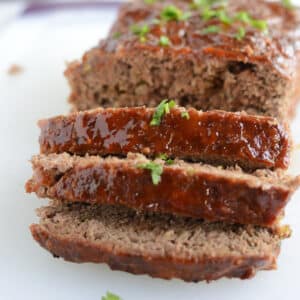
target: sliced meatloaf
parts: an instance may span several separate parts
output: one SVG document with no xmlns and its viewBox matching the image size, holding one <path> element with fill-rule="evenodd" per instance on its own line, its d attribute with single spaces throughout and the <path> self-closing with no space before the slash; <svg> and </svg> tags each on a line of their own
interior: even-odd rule
<svg viewBox="0 0 300 300">
<path fill-rule="evenodd" d="M 39 139 L 41 153 L 59 153 L 66 152 L 81 155 L 87 154 L 108 155 L 120 155 L 125 156 L 129 152 L 138 152 L 150 157 L 154 157 L 163 154 L 173 158 L 174 157 L 196 161 L 203 161 L 215 164 L 228 165 L 238 164 L 246 169 L 267 168 L 287 168 L 289 164 L 289 153 L 290 147 L 288 131 L 287 127 L 278 123 L 275 119 L 268 117 L 251 116 L 244 113 L 234 113 L 219 111 L 202 112 L 191 108 L 187 110 L 180 107 L 172 108 L 169 113 L 162 117 L 159 124 L 151 124 L 158 109 L 141 107 L 133 108 L 117 108 L 97 109 L 80 113 L 74 113 L 67 116 L 60 116 L 40 121 L 41 134 Z"/>
<path fill-rule="evenodd" d="M 139 210 L 170 213 L 213 221 L 224 221 L 233 223 L 254 224 L 272 227 L 276 225 L 283 214 L 284 208 L 299 183 L 299 179 L 283 175 L 279 172 L 260 170 L 252 174 L 247 174 L 238 169 L 225 169 L 208 165 L 158 159 L 151 161 L 139 154 L 129 154 L 126 159 L 110 157 L 104 159 L 97 156 L 78 157 L 63 153 L 63 154 L 37 155 L 32 160 L 34 175 L 26 184 L 26 192 L 34 192 L 40 197 L 47 197 L 68 202 L 80 202 L 96 204 L 119 204 Z"/>
<path fill-rule="evenodd" d="M 182 106 L 191 106 L 204 110 L 218 109 L 230 111 L 246 111 L 251 113 L 268 115 L 282 119 L 287 118 L 294 110 L 295 103 L 300 93 L 299 35 L 295 34 L 299 27 L 299 8 L 287 8 L 280 1 L 242 0 L 228 0 L 225 8 L 212 6 L 209 13 L 201 7 L 190 6 L 190 1 L 175 1 L 176 5 L 170 10 L 169 1 L 156 1 L 151 5 L 136 2 L 123 6 L 109 36 L 94 48 L 84 54 L 82 60 L 71 63 L 65 73 L 72 90 L 70 100 L 75 110 L 84 110 L 101 106 L 135 106 L 139 105 L 156 106 L 163 98 L 174 99 Z"/>
<path fill-rule="evenodd" d="M 158 214 L 141 214 L 123 207 L 114 206 L 94 206 L 79 204 L 58 204 L 39 209 L 40 224 L 31 225 L 31 232 L 36 241 L 56 257 L 61 257 L 69 261 L 80 263 L 86 262 L 101 263 L 106 263 L 114 270 L 120 270 L 136 274 L 144 274 L 165 279 L 178 278 L 188 281 L 213 280 L 223 277 L 239 277 L 243 279 L 251 277 L 259 270 L 276 268 L 276 259 L 280 250 L 280 237 L 267 229 L 251 226 L 231 225 L 220 223 L 207 223 L 199 220 Z"/>
</svg>

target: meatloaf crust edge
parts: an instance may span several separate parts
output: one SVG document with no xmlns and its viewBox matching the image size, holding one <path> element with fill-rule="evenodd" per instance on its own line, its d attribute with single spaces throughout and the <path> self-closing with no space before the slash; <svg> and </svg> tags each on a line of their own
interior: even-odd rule
<svg viewBox="0 0 300 300">
<path fill-rule="evenodd" d="M 280 251 L 280 246 L 270 256 L 261 256 L 243 257 L 233 258 L 235 257 L 211 258 L 196 262 L 187 259 L 183 260 L 167 257 L 154 257 L 133 255 L 114 248 L 113 245 L 94 245 L 91 242 L 78 239 L 62 238 L 49 232 L 42 225 L 32 224 L 30 228 L 33 238 L 44 248 L 57 257 L 61 257 L 68 261 L 79 263 L 89 262 L 98 263 L 107 263 L 112 270 L 118 270 L 127 272 L 138 275 L 141 274 L 147 274 L 150 276 L 165 279 L 179 278 L 187 282 L 209 281 L 216 280 L 222 277 L 247 279 L 252 277 L 260 270 L 269 270 L 276 269 L 276 259 Z"/>
</svg>

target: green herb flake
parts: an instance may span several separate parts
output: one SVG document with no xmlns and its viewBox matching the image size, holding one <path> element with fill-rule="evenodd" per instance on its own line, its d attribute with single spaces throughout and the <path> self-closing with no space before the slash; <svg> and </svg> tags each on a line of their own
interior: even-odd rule
<svg viewBox="0 0 300 300">
<path fill-rule="evenodd" d="M 201 14 L 201 18 L 202 16 L 203 20 L 207 21 L 213 18 L 215 18 L 217 19 L 224 24 L 230 25 L 233 21 L 228 15 L 224 9 L 212 10 L 214 9 L 207 8 L 206 9 L 205 8 Z"/>
<path fill-rule="evenodd" d="M 202 18 L 206 21 L 207 21 L 213 18 L 217 17 L 217 11 L 215 10 L 213 10 L 209 8 L 206 9 L 205 8 L 201 14 Z"/>
<path fill-rule="evenodd" d="M 174 162 L 174 160 L 170 158 L 168 158 L 167 154 L 163 153 L 159 154 L 157 158 L 164 160 L 167 165 L 172 165 Z"/>
<path fill-rule="evenodd" d="M 166 36 L 161 36 L 159 40 L 159 45 L 162 46 L 168 46 L 170 45 L 170 41 L 168 37 Z"/>
<path fill-rule="evenodd" d="M 158 185 L 158 184 L 161 180 L 161 175 L 163 172 L 163 166 L 154 162 L 147 162 L 149 163 L 140 164 L 136 167 L 143 169 L 149 170 L 151 171 L 151 175 L 152 181 L 154 185 Z"/>
<path fill-rule="evenodd" d="M 169 158 L 170 159 L 165 160 L 166 164 L 169 165 L 170 165 L 174 164 L 174 160 Z"/>
<path fill-rule="evenodd" d="M 190 118 L 190 116 L 188 112 L 187 111 L 183 111 L 182 113 L 181 111 L 181 117 L 186 119 L 189 120 Z"/>
<path fill-rule="evenodd" d="M 113 38 L 116 39 L 120 38 L 122 35 L 122 33 L 120 32 L 114 32 L 112 35 Z"/>
<path fill-rule="evenodd" d="M 251 26 L 257 29 L 258 29 L 263 32 L 266 33 L 268 32 L 268 26 L 266 21 L 264 20 L 252 19 L 251 24 Z"/>
<path fill-rule="evenodd" d="M 192 5 L 191 3 L 191 8 L 195 9 L 199 9 L 206 8 L 210 7 L 214 5 L 223 6 L 227 3 L 228 0 L 193 0 Z"/>
<path fill-rule="evenodd" d="M 167 154 L 163 153 L 161 153 L 156 157 L 163 160 L 167 160 L 168 158 Z"/>
<path fill-rule="evenodd" d="M 246 24 L 250 24 L 252 19 L 248 13 L 249 12 L 243 11 L 239 11 L 239 12 L 235 14 L 234 19 L 238 21 L 240 21 Z"/>
<path fill-rule="evenodd" d="M 291 0 L 281 0 L 282 5 L 286 8 L 289 9 L 293 9 L 294 7 L 294 5 L 293 5 Z"/>
<path fill-rule="evenodd" d="M 176 104 L 174 100 L 169 101 L 168 99 L 165 99 L 158 105 L 155 111 L 152 119 L 150 123 L 151 126 L 159 126 L 164 115 L 169 113 L 170 111 Z"/>
<path fill-rule="evenodd" d="M 246 33 L 246 31 L 244 27 L 240 27 L 239 29 L 238 27 L 238 30 L 235 35 L 235 38 L 240 41 L 241 40 L 245 37 Z"/>
<path fill-rule="evenodd" d="M 149 33 L 150 29 L 148 25 L 139 25 L 135 24 L 131 26 L 131 30 L 135 35 L 139 36 L 141 42 L 145 42 L 146 40 L 146 35 Z"/>
<path fill-rule="evenodd" d="M 191 14 L 188 12 L 184 12 L 174 5 L 169 5 L 164 8 L 163 9 L 160 16 L 163 21 L 173 21 L 171 20 L 178 21 L 187 20 L 190 16 Z"/>
<path fill-rule="evenodd" d="M 261 31 L 267 33 L 268 29 L 268 26 L 266 21 L 264 20 L 255 19 L 250 16 L 248 12 L 244 11 L 239 11 L 234 17 L 234 19 L 248 25 Z"/>
<path fill-rule="evenodd" d="M 107 292 L 105 296 L 102 296 L 101 300 L 120 300 L 122 299 L 118 296 L 109 292 Z"/>
<path fill-rule="evenodd" d="M 228 16 L 225 10 L 218 10 L 217 12 L 217 16 L 219 20 L 223 23 L 228 25 L 232 24 L 233 20 Z"/>
<path fill-rule="evenodd" d="M 202 30 L 202 34 L 203 34 L 219 33 L 220 31 L 220 27 L 215 25 L 210 25 L 212 26 L 209 26 L 205 28 Z"/>
</svg>

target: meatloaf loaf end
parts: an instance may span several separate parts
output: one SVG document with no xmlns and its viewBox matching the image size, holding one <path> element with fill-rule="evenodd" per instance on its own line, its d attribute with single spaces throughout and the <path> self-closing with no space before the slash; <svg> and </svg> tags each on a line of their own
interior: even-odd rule
<svg viewBox="0 0 300 300">
<path fill-rule="evenodd" d="M 32 178 L 27 182 L 26 187 L 27 192 L 35 192 L 38 196 L 70 202 L 80 202 L 96 204 L 119 204 L 143 211 L 163 212 L 197 218 L 201 218 L 211 221 L 224 221 L 233 223 L 252 224 L 274 227 L 282 216 L 285 207 L 295 189 L 299 184 L 299 178 L 290 177 L 279 172 L 273 172 L 265 170 L 259 170 L 252 174 L 248 174 L 238 169 L 225 169 L 197 163 L 187 163 L 176 159 L 173 163 L 159 159 L 152 161 L 140 154 L 129 154 L 126 160 L 114 157 L 103 158 L 96 156 L 78 157 L 64 153 L 62 154 L 36 155 L 32 160 L 34 173 Z"/>
<path fill-rule="evenodd" d="M 40 141 L 40 151 L 45 154 L 66 152 L 79 155 L 89 154 L 106 156 L 107 155 L 118 155 L 125 156 L 130 152 L 142 153 L 149 157 L 155 157 L 164 154 L 171 158 L 175 157 L 195 161 L 201 161 L 217 165 L 233 165 L 237 164 L 245 169 L 270 168 L 287 168 L 289 164 L 289 157 L 290 147 L 288 127 L 280 124 L 275 118 L 254 116 L 243 113 L 234 113 L 219 111 L 202 112 L 191 108 L 187 109 L 180 107 L 176 107 L 163 117 L 159 126 L 150 125 L 155 113 L 154 108 L 138 107 L 132 108 L 117 108 L 97 109 L 39 121 L 39 125 L 41 129 Z"/>
<path fill-rule="evenodd" d="M 255 114 L 263 114 L 286 120 L 293 111 L 300 92 L 299 36 L 294 33 L 300 28 L 299 8 L 288 9 L 280 2 L 253 0 L 228 0 L 225 9 L 215 8 L 214 13 L 209 18 L 202 9 L 191 9 L 190 1 L 176 1 L 176 18 L 166 16 L 169 1 L 157 1 L 151 5 L 143 3 L 131 3 L 123 6 L 109 36 L 96 47 L 85 53 L 81 61 L 71 63 L 65 73 L 71 87 L 70 101 L 75 110 L 84 110 L 101 106 L 137 106 L 141 105 L 156 106 L 163 98 L 176 99 L 181 106 L 191 106 L 205 111 L 215 109 L 230 111 L 245 111 Z M 220 17 L 220 12 L 231 20 L 230 25 L 226 24 L 226 19 Z M 241 39 L 237 34 L 241 28 L 246 32 Z"/>
<path fill-rule="evenodd" d="M 120 270 L 136 274 L 144 274 L 165 279 L 178 278 L 191 282 L 203 280 L 211 281 L 224 277 L 238 277 L 244 279 L 252 277 L 259 270 L 268 270 L 276 268 L 276 260 L 280 250 L 280 237 L 272 233 L 268 229 L 251 226 L 231 225 L 220 223 L 207 223 L 203 221 L 158 214 L 141 214 L 125 208 L 116 206 L 93 206 L 78 204 L 57 204 L 39 209 L 40 225 L 35 224 L 31 226 L 31 231 L 34 238 L 40 245 L 49 251 L 56 257 L 61 257 L 66 260 L 78 263 L 90 262 L 97 263 L 106 263 L 114 270 Z"/>
</svg>

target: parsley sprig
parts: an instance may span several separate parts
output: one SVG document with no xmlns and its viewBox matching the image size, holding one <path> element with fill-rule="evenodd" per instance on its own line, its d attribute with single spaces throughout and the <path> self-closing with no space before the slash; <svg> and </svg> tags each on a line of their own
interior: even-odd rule
<svg viewBox="0 0 300 300">
<path fill-rule="evenodd" d="M 146 41 L 146 37 L 150 30 L 149 26 L 145 24 L 143 25 L 142 25 L 135 24 L 130 27 L 132 32 L 136 35 L 139 36 L 141 42 L 145 42 Z"/>
<path fill-rule="evenodd" d="M 150 170 L 151 171 L 151 175 L 152 181 L 154 185 L 158 185 L 161 180 L 161 175 L 163 172 L 163 166 L 160 164 L 153 162 L 149 162 L 145 163 L 137 165 L 138 168 Z"/>
<path fill-rule="evenodd" d="M 108 292 L 107 292 L 105 296 L 102 296 L 101 300 L 120 300 L 122 299 L 118 296 L 112 293 Z"/>
<path fill-rule="evenodd" d="M 181 113 L 181 117 L 186 119 L 189 120 L 190 119 L 190 115 L 189 115 L 188 111 L 182 111 Z"/>
<path fill-rule="evenodd" d="M 236 13 L 234 17 L 234 20 L 239 21 L 243 23 L 259 30 L 263 32 L 267 32 L 268 28 L 267 23 L 265 20 L 256 19 L 251 16 L 248 12 L 244 11 L 240 11 Z"/>
<path fill-rule="evenodd" d="M 195 9 L 203 8 L 207 8 L 213 6 L 213 5 L 217 5 L 222 6 L 226 4 L 227 0 L 193 0 L 191 7 Z"/>
<path fill-rule="evenodd" d="M 162 119 L 164 115 L 170 113 L 170 109 L 172 109 L 176 104 L 174 100 L 171 100 L 165 99 L 158 105 L 155 111 L 152 119 L 150 123 L 151 126 L 159 126 L 161 123 Z"/>
<path fill-rule="evenodd" d="M 237 40 L 241 40 L 245 37 L 246 33 L 246 31 L 244 27 L 239 27 L 237 33 L 236 31 L 235 37 Z"/>
<path fill-rule="evenodd" d="M 205 34 L 218 33 L 221 31 L 220 27 L 216 25 L 211 25 L 207 27 L 202 30 L 202 34 Z"/>
<path fill-rule="evenodd" d="M 163 153 L 162 153 L 158 155 L 158 158 L 164 160 L 167 165 L 172 165 L 174 162 L 174 160 L 168 157 L 167 154 Z"/>
<path fill-rule="evenodd" d="M 184 12 L 180 9 L 174 5 L 169 5 L 165 7 L 164 7 L 160 15 L 161 20 L 166 21 L 173 21 L 171 20 L 177 21 L 181 21 L 185 20 L 189 18 L 191 14 L 188 12 Z"/>
<path fill-rule="evenodd" d="M 230 26 L 237 22 L 242 23 L 242 25 L 246 25 L 259 30 L 264 33 L 268 33 L 268 26 L 265 20 L 256 19 L 252 17 L 249 13 L 245 11 L 241 11 L 237 12 L 234 16 L 230 17 L 227 13 L 225 9 L 215 9 L 207 8 L 202 11 L 201 16 L 203 20 L 207 21 L 213 19 L 213 18 L 218 19 L 221 23 L 225 25 Z M 203 29 L 202 32 L 204 34 L 217 33 L 221 30 L 219 26 L 215 25 L 211 25 Z M 237 40 L 241 40 L 245 37 L 246 33 L 246 29 L 244 26 L 240 26 L 236 32 L 235 37 Z"/>
</svg>

